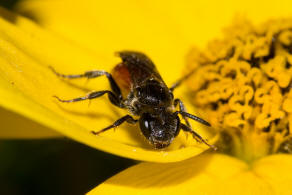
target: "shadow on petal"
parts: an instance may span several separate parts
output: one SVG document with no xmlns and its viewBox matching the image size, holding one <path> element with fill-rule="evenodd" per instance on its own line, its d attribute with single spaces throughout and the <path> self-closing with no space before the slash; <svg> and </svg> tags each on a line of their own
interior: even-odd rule
<svg viewBox="0 0 292 195">
<path fill-rule="evenodd" d="M 37 138 L 35 139 L 41 138 L 45 138 L 58 137 L 62 136 L 61 134 L 45 126 L 18 114 L 0 107 L 1 128 L 0 133 L 0 138 L 9 139 L 22 138 L 20 139 L 27 138 L 31 139 Z"/>
</svg>

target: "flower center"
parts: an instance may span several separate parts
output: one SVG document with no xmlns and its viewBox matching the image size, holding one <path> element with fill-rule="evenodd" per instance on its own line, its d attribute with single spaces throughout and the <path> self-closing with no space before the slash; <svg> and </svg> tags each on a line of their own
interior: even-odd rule
<svg viewBox="0 0 292 195">
<path fill-rule="evenodd" d="M 214 128 L 220 132 L 221 136 L 221 140 L 218 144 L 222 152 L 235 156 L 249 162 L 266 155 L 282 152 L 287 153 L 292 153 L 292 140 L 291 136 L 292 112 L 292 19 L 284 19 L 270 21 L 259 26 L 254 26 L 246 20 L 237 21 L 230 27 L 225 30 L 225 39 L 211 42 L 206 50 L 202 52 L 195 49 L 191 51 L 188 57 L 188 66 L 187 70 L 195 69 L 193 76 L 187 81 L 191 89 L 191 98 L 194 105 L 200 109 L 202 114 L 204 112 Z"/>
</svg>

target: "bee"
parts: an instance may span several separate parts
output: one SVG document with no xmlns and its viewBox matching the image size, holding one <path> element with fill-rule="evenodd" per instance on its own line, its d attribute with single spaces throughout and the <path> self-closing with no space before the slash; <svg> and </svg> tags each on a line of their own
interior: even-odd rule
<svg viewBox="0 0 292 195">
<path fill-rule="evenodd" d="M 114 67 L 111 73 L 101 70 L 88 71 L 82 74 L 72 75 L 65 75 L 57 72 L 51 67 L 52 71 L 59 77 L 71 79 L 82 78 L 86 78 L 91 79 L 105 75 L 109 82 L 111 90 L 105 90 L 93 92 L 85 96 L 67 100 L 60 99 L 58 96 L 53 96 L 61 102 L 76 102 L 100 97 L 107 94 L 109 101 L 114 105 L 120 108 L 128 110 L 130 114 L 124 116 L 117 120 L 111 125 L 99 131 L 91 131 L 95 136 L 101 133 L 116 127 L 125 122 L 132 124 L 138 123 L 142 133 L 149 142 L 156 149 L 163 149 L 170 145 L 175 137 L 179 134 L 180 130 L 191 133 L 196 140 L 205 144 L 214 149 L 217 148 L 210 144 L 192 129 L 188 119 L 192 119 L 205 125 L 210 126 L 208 122 L 198 117 L 187 112 L 183 102 L 179 99 L 174 97 L 173 92 L 186 78 L 179 80 L 169 88 L 165 83 L 156 68 L 153 62 L 143 53 L 131 51 L 121 51 L 116 54 L 121 58 L 121 62 Z M 183 118 L 185 124 L 180 121 L 179 114 Z M 138 116 L 140 119 L 136 119 L 131 116 Z M 179 111 L 174 110 L 178 105 Z"/>
</svg>

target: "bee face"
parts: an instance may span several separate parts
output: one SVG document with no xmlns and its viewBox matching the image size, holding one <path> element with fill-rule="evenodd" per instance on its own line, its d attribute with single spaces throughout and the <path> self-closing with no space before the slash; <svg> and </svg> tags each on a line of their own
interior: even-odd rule
<svg viewBox="0 0 292 195">
<path fill-rule="evenodd" d="M 143 113 L 139 120 L 140 126 L 140 128 L 143 134 L 156 149 L 161 149 L 166 147 L 171 144 L 172 140 L 176 137 L 179 131 L 179 127 L 180 121 L 177 115 L 173 115 L 172 113 L 164 111 L 162 111 L 159 115 L 155 114 Z"/>
</svg>

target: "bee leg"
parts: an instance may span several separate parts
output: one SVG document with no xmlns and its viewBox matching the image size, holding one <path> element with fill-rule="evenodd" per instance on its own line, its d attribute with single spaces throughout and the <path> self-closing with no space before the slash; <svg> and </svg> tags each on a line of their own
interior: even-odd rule
<svg viewBox="0 0 292 195">
<path fill-rule="evenodd" d="M 186 112 L 181 111 L 177 111 L 173 114 L 177 115 L 180 114 L 184 117 L 186 117 L 194 120 L 203 124 L 207 126 L 211 126 L 210 123 L 209 123 L 206 121 L 196 116 Z"/>
<path fill-rule="evenodd" d="M 111 88 L 113 92 L 116 96 L 118 98 L 121 100 L 122 100 L 122 96 L 121 91 L 117 84 L 110 73 L 107 72 L 102 70 L 90 71 L 88 71 L 82 74 L 66 75 L 62 74 L 57 72 L 53 67 L 49 66 L 49 67 L 53 72 L 55 74 L 59 77 L 71 79 L 82 78 L 86 78 L 90 79 L 98 77 L 104 75 L 108 78 Z"/>
<path fill-rule="evenodd" d="M 126 122 L 131 124 L 135 124 L 135 123 L 139 121 L 137 120 L 135 120 L 132 116 L 128 115 L 127 115 L 123 117 L 114 122 L 113 124 L 99 131 L 91 131 L 91 133 L 94 133 L 92 134 L 97 135 L 110 129 L 117 127 L 123 123 Z"/>
<path fill-rule="evenodd" d="M 184 112 L 188 112 L 187 111 L 183 103 L 180 99 L 178 99 L 178 98 L 174 100 L 174 106 L 176 107 L 178 103 L 179 105 L 179 107 L 180 111 Z M 192 129 L 191 125 L 187 118 L 188 117 L 182 116 L 185 121 L 187 126 Z"/>
<path fill-rule="evenodd" d="M 85 96 L 72 99 L 68 100 L 63 100 L 56 96 L 52 96 L 54 97 L 61 102 L 65 102 L 67 103 L 81 101 L 89 99 L 92 99 L 97 98 L 107 93 L 108 95 L 108 97 L 112 104 L 113 104 L 119 107 L 123 108 L 124 106 L 121 100 L 119 98 L 118 99 L 114 93 L 108 90 L 103 90 L 105 91 L 100 91 L 89 93 L 89 94 Z"/>
<path fill-rule="evenodd" d="M 193 70 L 187 74 L 175 82 L 170 88 L 170 89 L 173 93 L 174 89 L 176 89 L 178 87 L 192 75 L 195 71 L 196 70 Z"/>
<path fill-rule="evenodd" d="M 215 150 L 217 150 L 217 147 L 213 145 L 211 145 L 197 133 L 193 130 L 184 124 L 182 124 L 181 122 L 180 127 L 183 131 L 191 133 L 195 139 L 205 144 Z"/>
</svg>

